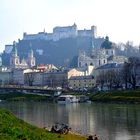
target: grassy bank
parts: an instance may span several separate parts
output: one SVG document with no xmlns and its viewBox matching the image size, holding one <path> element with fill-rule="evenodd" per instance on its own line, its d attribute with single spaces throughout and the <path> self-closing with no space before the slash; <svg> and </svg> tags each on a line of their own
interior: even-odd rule
<svg viewBox="0 0 140 140">
<path fill-rule="evenodd" d="M 32 94 L 17 93 L 2 93 L 0 94 L 0 98 L 1 100 L 12 101 L 51 101 L 52 100 L 51 97 L 38 95 Z"/>
<path fill-rule="evenodd" d="M 84 140 L 87 138 L 80 136 L 71 134 L 65 135 L 61 135 L 61 136 L 57 134 L 49 132 L 49 131 L 39 128 L 38 128 L 27 123 L 17 118 L 10 112 L 4 109 L 0 109 L 0 140 Z"/>
<path fill-rule="evenodd" d="M 132 103 L 140 103 L 140 90 L 127 90 L 123 91 L 116 91 L 102 92 L 94 94 L 91 95 L 90 98 L 92 101 L 105 102 L 117 102 Z"/>
<path fill-rule="evenodd" d="M 120 102 L 129 103 L 140 103 L 140 90 L 132 90 L 116 91 L 118 90 L 115 91 L 101 92 L 94 94 L 93 93 L 89 94 L 88 95 L 90 99 L 90 100 L 96 102 L 94 101 L 101 102 L 109 102 L 122 103 Z M 16 93 L 0 93 L 0 100 L 11 101 L 45 101 L 52 102 L 53 100 L 53 98 L 51 97 L 39 95 L 32 94 Z M 71 93 L 71 94 L 75 95 L 79 96 L 77 95 L 82 95 L 81 93 Z M 86 95 L 88 94 L 84 93 L 83 95 Z"/>
</svg>

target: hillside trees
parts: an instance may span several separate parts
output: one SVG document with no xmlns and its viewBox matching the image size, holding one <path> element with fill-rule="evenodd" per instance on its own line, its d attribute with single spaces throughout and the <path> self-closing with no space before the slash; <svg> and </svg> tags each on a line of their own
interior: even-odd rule
<svg viewBox="0 0 140 140">
<path fill-rule="evenodd" d="M 128 88 L 127 85 L 128 83 L 131 84 L 132 88 L 135 89 L 136 87 L 136 83 L 137 85 L 139 79 L 138 78 L 140 74 L 139 70 L 140 68 L 140 58 L 138 57 L 131 57 L 127 60 L 129 61 L 125 63 L 123 68 L 123 72 L 124 78 L 123 76 L 124 80 L 126 89 Z"/>
<path fill-rule="evenodd" d="M 107 86 L 107 88 L 111 90 L 111 89 L 115 88 L 119 88 L 121 86 L 122 80 L 121 74 L 120 70 L 114 71 L 116 70 L 111 69 L 113 70 L 102 71 L 100 72 L 96 79 L 96 83 L 99 85 L 100 85 L 102 91 L 103 89 L 104 88 L 102 87 Z"/>
<path fill-rule="evenodd" d="M 99 85 L 100 85 L 102 91 L 103 89 L 103 88 L 106 82 L 106 74 L 103 70 L 101 73 L 100 71 L 96 79 L 96 83 Z"/>
<path fill-rule="evenodd" d="M 124 63 L 123 67 L 111 69 L 105 70 L 107 71 L 101 70 L 96 79 L 97 84 L 101 86 L 101 91 L 105 85 L 111 90 L 112 89 L 117 89 L 121 87 L 125 86 L 125 89 L 131 88 L 136 89 L 136 87 L 140 81 L 140 58 L 138 57 L 130 57 L 127 62 Z"/>
</svg>

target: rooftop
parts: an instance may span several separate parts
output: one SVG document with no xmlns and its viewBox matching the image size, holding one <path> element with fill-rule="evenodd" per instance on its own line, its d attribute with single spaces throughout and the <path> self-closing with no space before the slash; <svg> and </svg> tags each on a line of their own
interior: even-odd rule
<svg viewBox="0 0 140 140">
<path fill-rule="evenodd" d="M 116 68 L 121 68 L 123 65 L 123 63 L 109 63 L 104 65 L 103 65 L 97 68 L 98 69 L 103 69 Z"/>
<path fill-rule="evenodd" d="M 70 77 L 70 80 L 84 80 L 89 79 L 93 79 L 95 78 L 91 75 L 87 76 L 74 76 Z"/>
</svg>

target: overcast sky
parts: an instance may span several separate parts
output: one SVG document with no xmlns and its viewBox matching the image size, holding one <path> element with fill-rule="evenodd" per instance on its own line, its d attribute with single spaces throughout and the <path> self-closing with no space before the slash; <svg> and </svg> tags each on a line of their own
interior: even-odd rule
<svg viewBox="0 0 140 140">
<path fill-rule="evenodd" d="M 53 27 L 58 26 L 64 26 L 71 25 L 75 22 L 79 29 L 90 28 L 90 26 L 95 25 L 97 26 L 97 32 L 98 36 L 104 36 L 108 35 L 112 41 L 117 42 L 125 42 L 129 40 L 134 42 L 134 44 L 140 44 L 140 0 L 0 0 L 0 52 L 4 49 L 5 44 L 11 44 L 15 40 L 22 39 L 23 32 L 32 33 L 37 33 L 43 31 L 45 27 L 45 32 L 52 32 Z"/>
</svg>

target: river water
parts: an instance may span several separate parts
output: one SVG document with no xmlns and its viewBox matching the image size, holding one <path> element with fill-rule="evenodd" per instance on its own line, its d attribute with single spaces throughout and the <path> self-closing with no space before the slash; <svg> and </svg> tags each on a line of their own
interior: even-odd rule
<svg viewBox="0 0 140 140">
<path fill-rule="evenodd" d="M 80 133 L 85 135 L 94 134 L 96 133 L 100 138 L 102 140 L 140 140 L 140 105 L 113 104 L 95 103 L 87 104 L 89 103 L 78 103 L 65 105 L 59 104 L 54 104 L 43 102 L 0 102 L 0 107 L 3 107 L 10 110 L 18 117 L 26 121 L 27 122 L 40 127 L 44 127 L 45 126 L 49 128 L 56 122 L 69 124 L 69 125 L 75 133 L 76 132 Z"/>
</svg>

